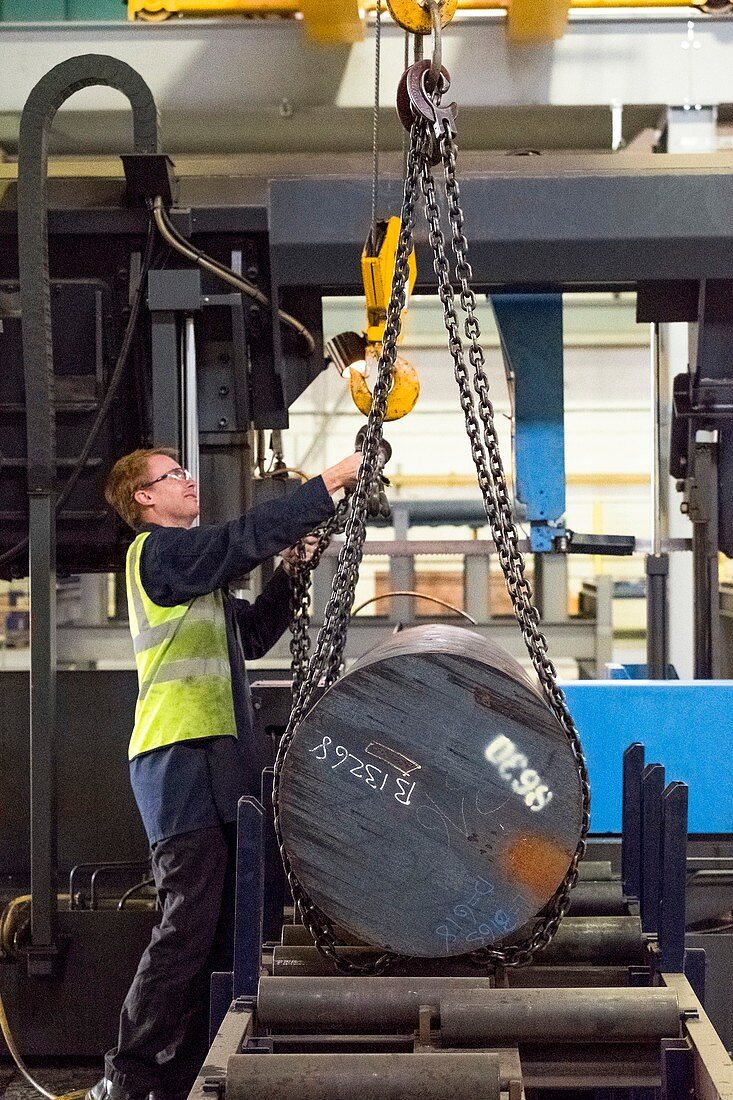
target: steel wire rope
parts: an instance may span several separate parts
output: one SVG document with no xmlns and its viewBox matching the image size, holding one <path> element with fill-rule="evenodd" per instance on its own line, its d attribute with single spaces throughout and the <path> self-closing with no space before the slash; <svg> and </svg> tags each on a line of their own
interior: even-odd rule
<svg viewBox="0 0 733 1100">
<path fill-rule="evenodd" d="M 375 77 L 373 123 L 372 146 L 372 179 L 371 234 L 370 242 L 372 255 L 377 255 L 377 215 L 379 176 L 379 138 L 380 86 L 381 34 L 381 0 L 377 0 L 376 5 L 375 40 Z"/>
</svg>

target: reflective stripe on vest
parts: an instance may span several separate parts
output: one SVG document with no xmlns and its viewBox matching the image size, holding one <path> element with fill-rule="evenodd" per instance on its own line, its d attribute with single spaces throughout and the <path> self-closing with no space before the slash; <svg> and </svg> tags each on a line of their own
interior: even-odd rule
<svg viewBox="0 0 733 1100">
<path fill-rule="evenodd" d="M 145 532 L 137 537 L 127 552 L 126 573 L 129 620 L 138 675 L 139 692 L 129 752 L 130 760 L 141 753 L 182 741 L 212 736 L 237 736 L 231 685 L 231 678 L 223 597 L 219 590 L 172 607 L 157 605 L 147 595 L 140 578 L 140 562 L 143 544 L 151 532 Z"/>
</svg>

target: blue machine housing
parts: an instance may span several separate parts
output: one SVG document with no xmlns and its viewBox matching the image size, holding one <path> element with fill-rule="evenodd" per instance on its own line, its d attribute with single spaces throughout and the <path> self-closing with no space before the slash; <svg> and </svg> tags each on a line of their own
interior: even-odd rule
<svg viewBox="0 0 733 1100">
<path fill-rule="evenodd" d="M 570 683 L 562 685 L 579 732 L 588 763 L 592 795 L 591 826 L 592 833 L 621 833 L 622 752 L 630 742 L 643 741 L 648 761 L 663 760 L 670 775 L 690 785 L 688 830 L 692 833 L 733 833 L 733 773 L 730 762 L 733 749 L 733 681 L 655 681 L 613 680 Z"/>
</svg>

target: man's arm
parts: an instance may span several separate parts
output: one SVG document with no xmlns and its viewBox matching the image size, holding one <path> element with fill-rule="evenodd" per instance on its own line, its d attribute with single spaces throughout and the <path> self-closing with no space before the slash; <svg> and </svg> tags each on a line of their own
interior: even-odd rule
<svg viewBox="0 0 733 1100">
<path fill-rule="evenodd" d="M 264 656 L 280 638 L 288 626 L 290 615 L 290 585 L 288 575 L 281 565 L 275 572 L 259 596 L 251 603 L 245 600 L 231 597 L 240 633 L 245 660 L 253 660 Z"/>
<path fill-rule="evenodd" d="M 264 502 L 240 517 L 227 523 L 187 529 L 175 527 L 155 527 L 143 545 L 141 560 L 141 581 L 150 598 L 162 606 L 173 606 L 223 587 L 255 568 L 298 540 L 333 514 L 334 506 L 323 479 L 319 477 L 307 482 L 290 495 Z"/>
<path fill-rule="evenodd" d="M 239 518 L 223 524 L 195 528 L 155 527 L 143 545 L 140 567 L 143 586 L 151 599 L 162 606 L 173 606 L 223 587 L 295 543 L 334 513 L 331 495 L 342 488 L 349 490 L 355 486 L 362 455 L 356 452 L 324 471 L 322 475 L 306 482 L 290 495 L 264 502 Z"/>
</svg>

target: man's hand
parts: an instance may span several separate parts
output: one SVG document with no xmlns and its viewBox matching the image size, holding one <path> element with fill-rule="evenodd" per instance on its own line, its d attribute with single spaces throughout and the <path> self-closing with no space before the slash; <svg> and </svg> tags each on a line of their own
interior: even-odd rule
<svg viewBox="0 0 733 1100">
<path fill-rule="evenodd" d="M 363 457 L 361 452 L 356 452 L 324 471 L 322 475 L 327 491 L 332 495 L 342 488 L 349 490 L 355 489 L 358 472 Z"/>
<path fill-rule="evenodd" d="M 281 553 L 283 568 L 287 575 L 292 575 L 301 563 L 310 561 L 314 554 L 318 545 L 318 539 L 313 535 L 306 535 L 300 544 L 286 548 Z M 301 547 L 304 549 L 301 554 Z"/>
</svg>

